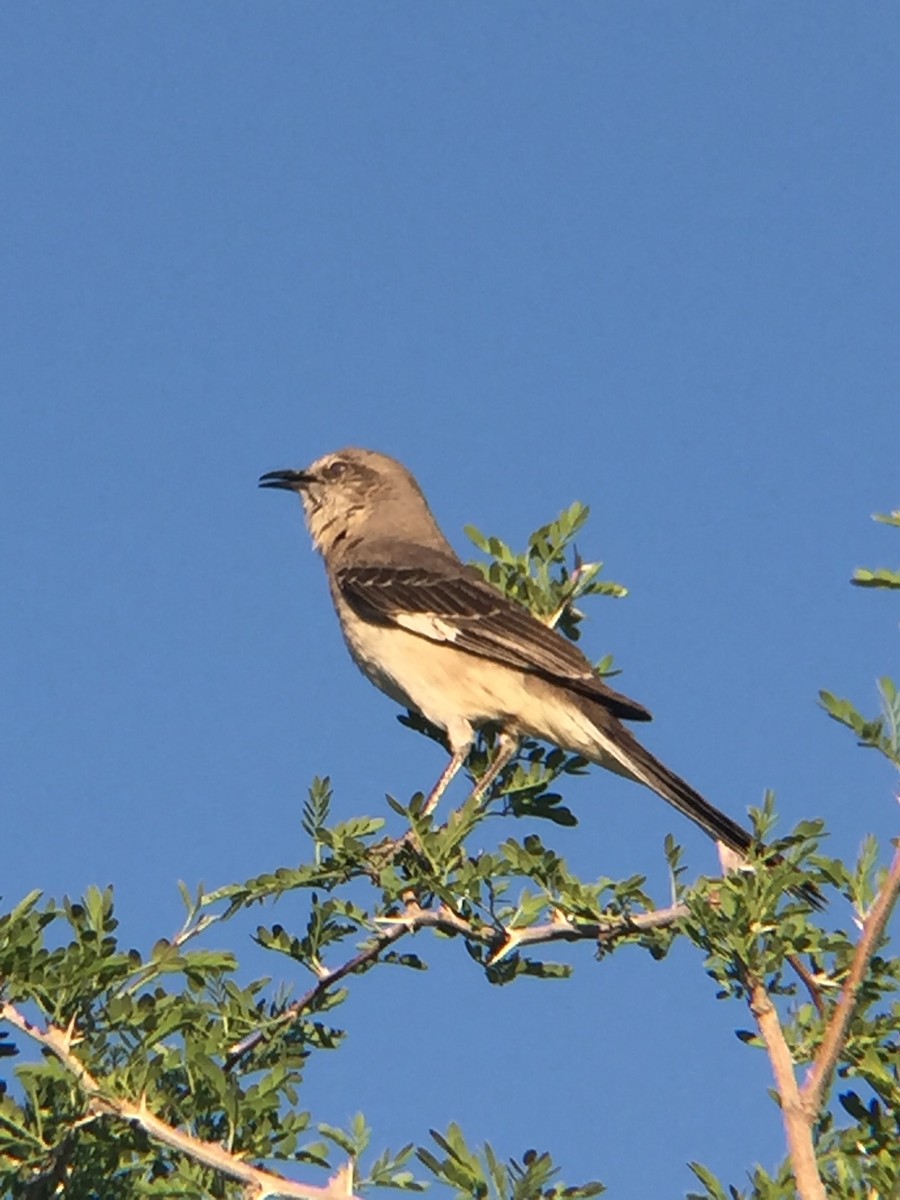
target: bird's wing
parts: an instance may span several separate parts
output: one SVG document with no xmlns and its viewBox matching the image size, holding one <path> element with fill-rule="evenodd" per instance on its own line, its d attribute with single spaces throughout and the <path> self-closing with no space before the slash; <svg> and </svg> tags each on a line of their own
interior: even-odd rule
<svg viewBox="0 0 900 1200">
<path fill-rule="evenodd" d="M 343 599 L 359 617 L 371 623 L 396 626 L 435 642 L 449 643 L 466 652 L 552 680 L 598 701 L 617 717 L 635 720 L 651 720 L 646 708 L 606 686 L 586 658 L 571 642 L 541 623 L 524 608 L 500 594 L 476 574 L 460 566 L 451 571 L 426 567 L 347 566 L 336 571 L 333 579 Z"/>
</svg>

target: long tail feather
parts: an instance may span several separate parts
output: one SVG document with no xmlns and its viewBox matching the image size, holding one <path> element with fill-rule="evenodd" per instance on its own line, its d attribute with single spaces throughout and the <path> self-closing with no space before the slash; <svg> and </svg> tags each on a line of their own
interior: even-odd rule
<svg viewBox="0 0 900 1200">
<path fill-rule="evenodd" d="M 684 780 L 653 756 L 621 723 L 617 722 L 614 730 L 609 729 L 609 717 L 604 713 L 602 721 L 596 721 L 599 743 L 597 761 L 606 767 L 644 784 L 716 840 L 742 855 L 746 855 L 757 842 L 748 831 L 706 800 Z M 818 910 L 824 906 L 823 897 L 812 883 L 791 890 Z"/>
<path fill-rule="evenodd" d="M 609 765 L 607 756 L 612 754 L 621 766 L 623 774 L 629 775 L 652 790 L 715 839 L 741 854 L 746 855 L 754 843 L 754 839 L 749 832 L 706 800 L 684 780 L 668 768 L 639 743 L 627 729 L 621 727 L 616 730 L 615 738 L 603 744 L 605 765 Z"/>
</svg>

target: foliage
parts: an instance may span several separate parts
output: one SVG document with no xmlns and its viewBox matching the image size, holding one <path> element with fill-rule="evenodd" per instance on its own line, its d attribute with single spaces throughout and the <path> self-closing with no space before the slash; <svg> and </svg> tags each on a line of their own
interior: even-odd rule
<svg viewBox="0 0 900 1200">
<path fill-rule="evenodd" d="M 822 690 L 819 695 L 822 705 L 831 717 L 855 733 L 861 746 L 877 749 L 900 768 L 900 691 L 890 678 L 884 677 L 878 681 L 882 712 L 877 718 L 865 718 L 849 700 L 837 698 L 832 693 Z M 851 582 L 859 586 L 878 589 L 891 589 L 900 587 L 900 571 L 857 569 Z M 900 527 L 900 510 L 886 514 L 876 514 L 873 519 L 889 526 Z"/>
<path fill-rule="evenodd" d="M 856 586 L 872 588 L 900 588 L 900 571 L 883 568 L 875 569 L 860 568 L 855 571 L 851 581 Z M 895 527 L 900 527 L 900 511 L 895 510 L 887 514 L 874 514 L 873 519 L 880 523 Z"/>
<path fill-rule="evenodd" d="M 382 816 L 333 822 L 331 782 L 314 779 L 301 818 L 311 848 L 306 861 L 210 891 L 182 889 L 186 917 L 179 933 L 142 953 L 120 941 L 111 891 L 89 888 L 82 900 L 56 902 L 32 893 L 0 917 L 0 1054 L 16 1071 L 0 1088 L 0 1185 L 8 1195 L 87 1197 L 294 1195 L 327 1200 L 380 1187 L 419 1192 L 431 1182 L 445 1193 L 482 1200 L 578 1200 L 603 1190 L 596 1182 L 566 1188 L 548 1154 L 535 1149 L 503 1162 L 488 1144 L 473 1149 L 457 1125 L 431 1135 L 430 1145 L 373 1152 L 371 1129 L 360 1115 L 344 1130 L 318 1122 L 303 1106 L 304 1072 L 312 1056 L 341 1049 L 345 1035 L 334 1019 L 356 977 L 381 965 L 422 970 L 423 958 L 400 948 L 407 935 L 422 928 L 455 940 L 491 985 L 509 985 L 521 976 L 552 980 L 571 974 L 571 964 L 546 957 L 552 942 L 587 943 L 598 956 L 629 943 L 662 960 L 675 937 L 687 938 L 699 951 L 721 998 L 747 1004 L 756 1026 L 739 1034 L 748 1045 L 772 1049 L 781 1036 L 792 1068 L 808 1064 L 809 1132 L 829 1197 L 898 1195 L 898 961 L 881 953 L 893 877 L 878 867 L 878 847 L 868 841 L 853 868 L 818 853 L 821 824 L 807 822 L 757 855 L 749 869 L 687 887 L 678 846 L 667 844 L 676 904 L 657 909 L 641 878 L 584 880 L 573 874 L 550 840 L 555 825 L 575 823 L 559 788 L 586 763 L 558 750 L 527 741 L 485 797 L 474 794 L 441 822 L 423 812 L 423 796 L 387 801 L 407 832 L 387 839 Z M 574 640 L 583 617 L 576 604 L 589 595 L 624 596 L 625 588 L 600 579 L 601 563 L 585 564 L 570 549 L 588 511 L 577 503 L 532 536 L 523 555 L 472 529 L 469 536 L 492 560 L 480 567 L 489 581 Z M 297 996 L 265 979 L 244 980 L 235 956 L 208 945 L 237 914 L 256 908 L 265 913 L 287 893 L 303 901 L 303 918 L 258 925 L 255 940 L 307 989 Z M 893 682 L 881 680 L 882 716 L 867 720 L 847 701 L 822 692 L 825 711 L 899 766 L 900 701 Z M 722 1186 L 702 1164 L 692 1164 L 704 1197 L 786 1197 L 796 1195 L 796 1176 L 788 1160 L 771 1175 L 756 1167 L 743 1190 Z M 863 934 L 826 927 L 802 897 L 809 883 L 844 894 L 856 912 Z M 494 734 L 488 729 L 468 760 L 469 775 L 476 782 L 489 763 Z M 762 843 L 775 820 L 770 796 L 753 820 Z M 404 723 L 440 740 L 440 733 L 409 713 Z M 840 1080 L 839 1106 L 827 1104 L 832 1075 Z M 896 586 L 882 571 L 858 582 Z M 775 1070 L 783 1109 L 791 1084 Z M 525 816 L 533 830 L 517 837 L 517 820 Z"/>
</svg>

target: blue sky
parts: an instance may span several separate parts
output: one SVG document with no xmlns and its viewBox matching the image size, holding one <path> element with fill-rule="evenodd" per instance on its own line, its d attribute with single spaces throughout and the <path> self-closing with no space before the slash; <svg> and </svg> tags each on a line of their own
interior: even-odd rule
<svg viewBox="0 0 900 1200">
<path fill-rule="evenodd" d="M 2 755 L 7 803 L 4 893 L 10 902 L 35 885 L 55 894 L 115 883 L 126 941 L 146 948 L 181 922 L 176 879 L 218 885 L 300 858 L 299 807 L 313 773 L 333 775 L 338 816 L 384 810 L 384 791 L 404 798 L 432 783 L 442 764 L 437 748 L 405 730 L 347 660 L 295 504 L 255 489 L 257 476 L 351 443 L 394 453 L 417 473 L 448 535 L 465 555 L 467 521 L 516 544 L 577 497 L 593 509 L 579 548 L 632 590 L 625 602 L 595 602 L 583 645 L 594 658 L 614 652 L 623 689 L 654 711 L 648 746 L 735 816 L 775 787 L 784 823 L 826 817 L 834 853 L 853 856 L 864 833 L 895 834 L 894 778 L 816 708 L 821 686 L 875 708 L 874 678 L 896 670 L 896 605 L 846 586 L 853 566 L 896 560 L 896 546 L 868 515 L 897 505 L 900 21 L 894 5 L 814 3 L 249 4 L 200 0 L 190 5 L 15 6 L 0 13 L 4 378 Z M 357 983 L 346 1013 L 348 1048 L 312 1066 L 303 1103 L 334 1124 L 363 1108 L 380 1144 L 416 1139 L 454 1119 L 508 1156 L 533 1145 L 551 1150 L 570 1181 L 599 1176 L 620 1196 L 682 1194 L 693 1181 L 684 1163 L 699 1158 L 737 1184 L 753 1161 L 774 1164 L 783 1146 L 765 1059 L 734 1039 L 747 1014 L 717 1002 L 696 954 L 681 947 L 662 966 L 625 952 L 598 966 L 580 951 L 575 982 L 489 989 L 456 945 L 417 943 L 434 968 L 422 978 L 376 971 Z M 694 872 L 715 870 L 712 845 L 648 792 L 596 771 L 568 793 L 581 822 L 556 845 L 587 876 L 644 873 L 665 899 L 664 835 L 676 834 Z"/>
</svg>

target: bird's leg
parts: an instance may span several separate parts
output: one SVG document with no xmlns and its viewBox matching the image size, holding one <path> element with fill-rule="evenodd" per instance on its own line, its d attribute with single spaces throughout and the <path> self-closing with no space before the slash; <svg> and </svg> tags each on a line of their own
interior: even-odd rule
<svg viewBox="0 0 900 1200">
<path fill-rule="evenodd" d="M 449 762 L 437 781 L 427 799 L 421 811 L 421 816 L 428 816 L 433 812 L 446 789 L 467 758 L 470 748 L 469 743 L 454 751 Z"/>
<path fill-rule="evenodd" d="M 498 750 L 495 759 L 477 782 L 471 795 L 480 796 L 486 792 L 515 755 L 519 746 L 519 739 L 501 732 L 498 738 Z M 449 762 L 434 786 L 421 811 L 421 816 L 428 816 L 433 812 L 450 783 L 467 758 L 472 745 L 469 742 L 455 750 Z"/>
<path fill-rule="evenodd" d="M 494 760 L 478 781 L 473 792 L 473 796 L 484 796 L 503 770 L 518 752 L 519 738 L 501 732 L 498 737 L 498 750 Z"/>
</svg>

